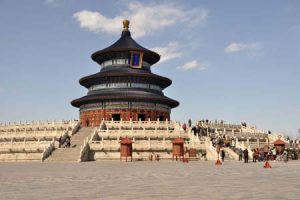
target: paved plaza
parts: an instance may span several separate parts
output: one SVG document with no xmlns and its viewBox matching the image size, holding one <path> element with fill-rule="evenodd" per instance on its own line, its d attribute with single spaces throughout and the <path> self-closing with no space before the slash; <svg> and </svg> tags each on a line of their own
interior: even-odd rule
<svg viewBox="0 0 300 200">
<path fill-rule="evenodd" d="M 292 161 L 287 163 L 279 162 L 271 162 L 273 169 L 263 169 L 263 163 L 253 163 L 245 164 L 241 162 L 233 161 L 224 162 L 222 166 L 215 166 L 213 161 L 198 161 L 186 163 L 169 161 L 151 162 L 142 161 L 136 162 L 102 161 L 100 162 L 72 163 L 0 163 L 0 199 L 208 199 L 299 199 L 300 193 L 300 161 Z"/>
</svg>

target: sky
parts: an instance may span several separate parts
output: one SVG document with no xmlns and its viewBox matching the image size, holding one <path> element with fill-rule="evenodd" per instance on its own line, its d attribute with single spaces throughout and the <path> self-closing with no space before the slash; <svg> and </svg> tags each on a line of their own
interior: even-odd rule
<svg viewBox="0 0 300 200">
<path fill-rule="evenodd" d="M 300 127 L 300 0 L 255 0 L 251 1 L 229 0 L 225 1 L 199 0 L 148 1 L 70 0 L 0 0 L 0 122 L 43 120 L 78 119 L 78 109 L 71 106 L 70 101 L 85 95 L 88 91 L 77 82 L 81 77 L 96 73 L 100 70 L 100 66 L 91 60 L 90 56 L 93 52 L 105 48 L 119 39 L 122 29 L 122 19 L 129 19 L 132 36 L 139 44 L 160 54 L 162 59 L 152 67 L 152 72 L 172 79 L 173 84 L 164 90 L 165 95 L 179 101 L 180 106 L 172 110 L 171 118 L 175 120 L 186 121 L 190 118 L 194 121 L 200 119 L 221 120 L 232 123 L 246 122 L 260 129 L 275 131 L 295 138 Z"/>
</svg>

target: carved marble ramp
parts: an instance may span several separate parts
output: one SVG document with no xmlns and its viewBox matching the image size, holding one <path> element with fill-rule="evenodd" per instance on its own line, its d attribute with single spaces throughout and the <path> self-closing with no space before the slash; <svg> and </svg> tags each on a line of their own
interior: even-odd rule
<svg viewBox="0 0 300 200">
<path fill-rule="evenodd" d="M 48 158 L 48 159 L 44 160 L 47 162 L 79 162 L 80 153 L 81 147 L 82 144 L 83 146 L 84 141 L 87 137 L 91 135 L 94 129 L 93 127 L 82 127 L 84 128 L 80 128 L 78 132 L 74 135 L 71 138 L 71 148 L 56 148 Z"/>
</svg>

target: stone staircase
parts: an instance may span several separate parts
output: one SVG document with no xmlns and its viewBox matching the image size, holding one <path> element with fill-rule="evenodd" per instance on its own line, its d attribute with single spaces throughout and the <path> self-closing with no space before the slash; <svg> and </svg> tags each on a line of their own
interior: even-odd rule
<svg viewBox="0 0 300 200">
<path fill-rule="evenodd" d="M 236 162 L 239 158 L 238 154 L 228 147 L 224 147 L 221 149 L 224 149 L 226 157 L 225 155 L 225 160 L 227 157 L 227 160 L 236 160 Z"/>
<path fill-rule="evenodd" d="M 83 145 L 85 139 L 91 135 L 94 128 L 92 127 L 82 127 L 84 128 L 80 128 L 78 132 L 74 135 L 71 138 L 71 148 L 56 148 L 51 154 L 45 161 L 48 162 L 78 162 L 79 160 L 80 153 L 81 149 L 81 145 Z"/>
</svg>

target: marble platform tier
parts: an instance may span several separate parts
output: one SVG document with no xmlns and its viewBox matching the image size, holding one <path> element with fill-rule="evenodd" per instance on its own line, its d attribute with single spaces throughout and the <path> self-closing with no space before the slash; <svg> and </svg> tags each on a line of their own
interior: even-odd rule
<svg viewBox="0 0 300 200">
<path fill-rule="evenodd" d="M 184 131 L 181 127 L 179 123 L 172 121 L 130 121 L 124 121 L 102 121 L 100 125 L 91 137 L 87 144 L 89 147 L 89 160 L 113 160 L 120 159 L 120 142 L 121 138 L 128 137 L 133 140 L 132 148 L 133 150 L 133 159 L 138 160 L 148 160 L 152 157 L 158 155 L 160 159 L 172 159 L 172 141 L 176 138 L 181 137 L 184 141 L 184 145 L 186 152 L 186 157 L 189 157 L 189 149 L 195 149 L 197 153 L 193 159 L 204 159 L 202 155 L 205 150 L 205 141 L 201 141 L 198 137 L 196 137 L 188 131 Z"/>
<path fill-rule="evenodd" d="M 78 121 L 69 121 L 37 122 L 29 122 L 7 123 L 0 123 L 0 161 L 41 161 L 46 157 L 50 155 L 51 151 L 57 146 L 57 141 L 59 137 L 63 137 L 74 134 L 79 126 Z"/>
</svg>

